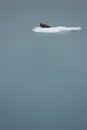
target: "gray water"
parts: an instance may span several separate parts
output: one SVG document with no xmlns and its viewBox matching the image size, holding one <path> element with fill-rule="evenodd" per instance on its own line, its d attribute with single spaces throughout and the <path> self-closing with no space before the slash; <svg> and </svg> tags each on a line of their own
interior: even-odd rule
<svg viewBox="0 0 87 130">
<path fill-rule="evenodd" d="M 87 4 L 86 0 L 52 0 L 54 1 L 47 0 L 43 1 L 37 0 L 28 1 L 30 0 L 1 0 L 0 3 L 0 130 L 87 130 L 87 12 Z M 61 35 L 62 34 L 51 34 L 43 35 L 33 32 L 32 28 L 39 25 L 40 21 L 54 26 L 78 26 L 82 27 L 82 31 L 77 32 L 73 32 Z"/>
</svg>

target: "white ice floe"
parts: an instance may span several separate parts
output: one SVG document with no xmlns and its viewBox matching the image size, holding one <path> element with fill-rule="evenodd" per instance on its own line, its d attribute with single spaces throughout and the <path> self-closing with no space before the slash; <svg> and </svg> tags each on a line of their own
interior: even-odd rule
<svg viewBox="0 0 87 130">
<path fill-rule="evenodd" d="M 83 28 L 79 27 L 67 27 L 63 26 L 59 26 L 57 27 L 52 27 L 48 28 L 36 27 L 32 29 L 34 32 L 45 33 L 59 33 L 64 32 L 75 31 L 79 31 Z"/>
</svg>

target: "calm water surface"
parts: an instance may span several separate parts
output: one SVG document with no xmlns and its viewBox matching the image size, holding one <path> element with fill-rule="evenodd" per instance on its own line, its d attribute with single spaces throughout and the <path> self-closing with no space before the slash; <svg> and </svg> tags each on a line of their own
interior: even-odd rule
<svg viewBox="0 0 87 130">
<path fill-rule="evenodd" d="M 87 130 L 87 18 L 86 14 L 87 10 L 87 1 L 76 0 L 70 1 L 66 0 L 42 1 L 37 0 L 35 1 L 21 0 L 9 1 L 4 0 L 0 2 L 0 130 Z M 69 26 L 82 26 L 82 31 L 68 33 L 64 35 L 56 34 L 43 35 L 32 32 L 32 28 L 39 25 L 39 22 L 44 22 L 48 24 L 56 26 L 60 25 Z"/>
</svg>

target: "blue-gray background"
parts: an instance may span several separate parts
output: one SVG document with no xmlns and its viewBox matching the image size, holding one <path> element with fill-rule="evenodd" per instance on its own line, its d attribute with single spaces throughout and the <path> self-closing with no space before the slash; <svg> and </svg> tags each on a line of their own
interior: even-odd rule
<svg viewBox="0 0 87 130">
<path fill-rule="evenodd" d="M 87 4 L 86 0 L 42 0 L 44 1 L 38 0 L 0 0 L 0 130 L 87 130 Z M 54 26 L 81 26 L 83 30 L 79 32 L 74 32 L 63 35 L 55 34 L 57 35 L 42 35 L 32 32 L 32 28 L 39 25 L 40 21 Z"/>
</svg>

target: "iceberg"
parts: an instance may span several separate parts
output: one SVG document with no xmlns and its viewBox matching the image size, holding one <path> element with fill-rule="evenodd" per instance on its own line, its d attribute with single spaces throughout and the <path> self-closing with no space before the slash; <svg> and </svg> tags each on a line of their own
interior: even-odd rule
<svg viewBox="0 0 87 130">
<path fill-rule="evenodd" d="M 59 26 L 57 27 L 52 27 L 48 28 L 36 27 L 33 28 L 32 31 L 40 33 L 57 33 L 66 32 L 75 31 L 79 31 L 83 28 L 79 27 L 69 27 L 63 26 Z"/>
</svg>

